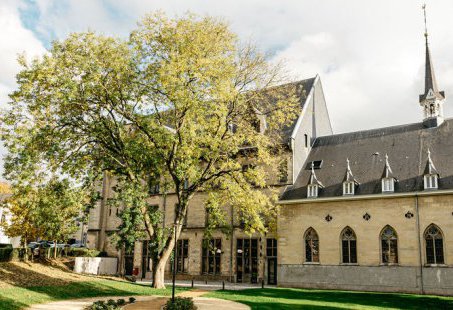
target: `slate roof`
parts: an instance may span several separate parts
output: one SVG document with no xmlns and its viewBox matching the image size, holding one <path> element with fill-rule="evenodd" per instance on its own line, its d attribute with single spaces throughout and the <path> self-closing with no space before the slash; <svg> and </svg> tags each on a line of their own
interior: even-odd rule
<svg viewBox="0 0 453 310">
<path fill-rule="evenodd" d="M 316 171 L 316 176 L 324 186 L 319 192 L 318 197 L 329 197 L 342 196 L 342 183 L 345 175 L 346 165 L 346 159 L 349 158 L 351 169 L 354 173 L 354 178 L 359 182 L 354 195 L 381 194 L 381 179 L 386 163 L 385 157 L 387 153 L 393 176 L 397 181 L 395 185 L 395 193 L 403 193 L 423 190 L 423 177 L 428 161 L 428 148 L 432 162 L 440 176 L 439 183 L 439 189 L 453 189 L 453 119 L 448 119 L 438 127 L 430 128 L 425 128 L 422 123 L 418 123 L 335 135 L 320 137 L 316 139 L 308 157 L 305 166 L 312 161 L 323 160 L 322 167 Z M 307 186 L 311 174 L 310 170 L 304 169 L 300 173 L 293 186 L 288 188 L 282 195 L 281 200 L 303 199 L 307 197 Z"/>
</svg>

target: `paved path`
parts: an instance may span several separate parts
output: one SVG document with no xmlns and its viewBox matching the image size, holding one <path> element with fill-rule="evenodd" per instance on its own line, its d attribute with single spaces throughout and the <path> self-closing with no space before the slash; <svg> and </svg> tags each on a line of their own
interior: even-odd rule
<svg viewBox="0 0 453 310">
<path fill-rule="evenodd" d="M 231 301 L 221 299 L 201 297 L 208 292 L 208 290 L 202 289 L 195 289 L 193 290 L 179 293 L 178 296 L 183 297 L 192 297 L 198 310 L 208 310 L 212 309 L 221 310 L 249 310 L 250 308 L 246 305 Z M 96 301 L 112 299 L 116 300 L 121 298 L 128 300 L 130 296 L 116 296 L 112 297 L 97 297 L 93 298 L 77 299 L 33 305 L 26 310 L 82 310 Z M 162 306 L 166 303 L 169 297 L 155 296 L 134 296 L 136 299 L 136 303 L 125 306 L 125 310 L 160 310 Z"/>
</svg>

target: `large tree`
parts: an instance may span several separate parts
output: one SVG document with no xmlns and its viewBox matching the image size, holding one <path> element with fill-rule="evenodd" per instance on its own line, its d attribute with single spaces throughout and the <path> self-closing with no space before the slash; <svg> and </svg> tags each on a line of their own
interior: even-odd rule
<svg viewBox="0 0 453 310">
<path fill-rule="evenodd" d="M 190 15 L 172 19 L 162 14 L 154 14 L 144 18 L 127 41 L 89 33 L 71 34 L 66 40 L 54 42 L 47 55 L 28 64 L 22 59 L 23 70 L 17 75 L 18 90 L 11 95 L 11 109 L 4 116 L 4 138 L 10 154 L 7 160 L 6 176 L 12 178 L 33 178 L 31 171 L 42 171 L 43 164 L 49 170 L 65 174 L 76 180 L 91 182 L 107 171 L 116 179 L 116 200 L 121 201 L 124 206 L 119 234 L 121 244 L 129 248 L 137 238 L 146 238 L 155 242 L 153 286 L 163 287 L 164 268 L 179 235 L 190 201 L 196 192 L 203 190 L 209 197 L 206 204 L 211 214 L 221 218 L 223 205 L 232 204 L 248 232 L 266 231 L 268 219 L 275 217 L 274 197 L 261 190 L 266 184 L 266 170 L 278 167 L 274 162 L 285 145 L 280 135 L 282 127 L 296 116 L 298 103 L 290 88 L 273 87 L 282 82 L 281 67 L 267 63 L 266 57 L 249 44 L 242 45 L 224 22 L 215 18 Z M 173 226 L 165 230 L 160 229 L 160 211 L 146 204 L 147 181 L 161 178 L 176 195 L 178 202 Z M 243 169 L 245 162 L 250 169 Z"/>
</svg>

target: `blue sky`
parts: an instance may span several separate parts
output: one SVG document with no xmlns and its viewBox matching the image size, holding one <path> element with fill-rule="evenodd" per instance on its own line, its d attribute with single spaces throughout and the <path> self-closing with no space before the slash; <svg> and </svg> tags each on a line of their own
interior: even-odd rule
<svg viewBox="0 0 453 310">
<path fill-rule="evenodd" d="M 15 88 L 14 76 L 19 68 L 15 60 L 17 53 L 25 52 L 30 57 L 42 55 L 50 45 L 51 41 L 64 39 L 70 32 L 92 30 L 109 35 L 125 38 L 144 14 L 160 9 L 171 16 L 183 14 L 188 11 L 223 17 L 242 40 L 251 40 L 271 55 L 270 60 L 284 60 L 294 79 L 304 79 L 320 74 L 333 126 L 335 132 L 352 131 L 421 121 L 421 112 L 418 103 L 418 95 L 423 89 L 423 68 L 424 54 L 422 2 L 411 0 L 385 0 L 379 1 L 365 0 L 283 0 L 279 1 L 263 0 L 231 0 L 227 2 L 202 0 L 41 0 L 1 0 L 0 8 L 0 107 L 4 107 L 7 100 L 7 94 Z M 443 0 L 432 0 L 428 3 L 428 19 L 432 53 L 440 87 L 446 91 L 447 96 L 453 92 L 453 60 L 451 56 L 453 51 L 453 1 Z M 450 106 L 447 99 L 445 113 L 447 117 L 453 117 L 453 102 Z"/>
</svg>

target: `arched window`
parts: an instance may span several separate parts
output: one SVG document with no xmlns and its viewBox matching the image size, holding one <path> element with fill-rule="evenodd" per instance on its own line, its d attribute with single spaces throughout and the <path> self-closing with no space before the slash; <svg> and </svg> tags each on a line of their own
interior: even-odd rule
<svg viewBox="0 0 453 310">
<path fill-rule="evenodd" d="M 305 236 L 305 261 L 308 262 L 319 262 L 319 240 L 318 235 L 314 229 L 310 228 L 306 231 Z"/>
<path fill-rule="evenodd" d="M 444 262 L 443 239 L 442 234 L 439 228 L 436 225 L 432 224 L 426 229 L 424 236 L 425 240 L 426 252 L 426 264 L 443 264 Z"/>
<path fill-rule="evenodd" d="M 350 227 L 346 227 L 342 232 L 341 236 L 342 250 L 342 263 L 349 264 L 353 264 L 357 263 L 357 253 L 356 240 L 356 236 L 354 232 Z"/>
<path fill-rule="evenodd" d="M 382 262 L 384 264 L 394 264 L 398 263 L 398 242 L 396 233 L 394 229 L 390 226 L 386 226 L 381 233 L 381 240 Z"/>
</svg>

